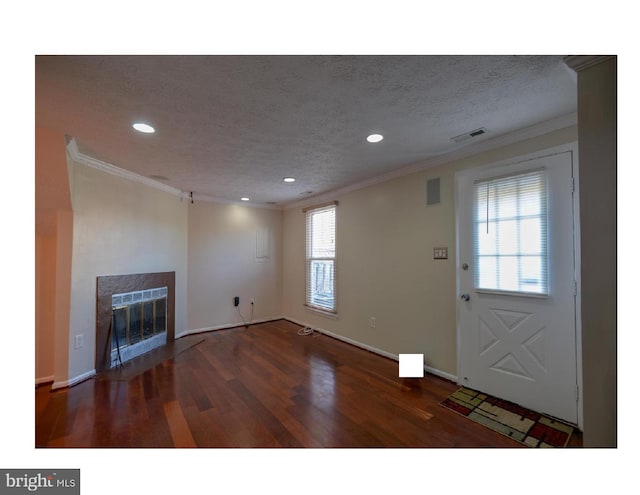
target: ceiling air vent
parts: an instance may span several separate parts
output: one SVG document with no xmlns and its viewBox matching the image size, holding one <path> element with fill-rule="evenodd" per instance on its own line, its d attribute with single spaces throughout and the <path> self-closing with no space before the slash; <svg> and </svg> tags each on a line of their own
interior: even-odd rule
<svg viewBox="0 0 640 495">
<path fill-rule="evenodd" d="M 481 127 L 481 128 L 476 129 L 466 133 L 451 138 L 454 142 L 459 143 L 482 135 L 488 132 L 485 128 Z"/>
</svg>

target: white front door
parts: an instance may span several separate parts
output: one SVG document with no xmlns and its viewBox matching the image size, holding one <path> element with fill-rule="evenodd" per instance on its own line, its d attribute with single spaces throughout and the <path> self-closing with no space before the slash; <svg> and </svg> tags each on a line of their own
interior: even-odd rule
<svg viewBox="0 0 640 495">
<path fill-rule="evenodd" d="M 576 291 L 574 258 L 573 172 L 572 151 L 565 151 L 505 165 L 461 172 L 457 177 L 458 227 L 458 379 L 460 384 L 577 424 L 577 394 L 575 300 Z"/>
</svg>

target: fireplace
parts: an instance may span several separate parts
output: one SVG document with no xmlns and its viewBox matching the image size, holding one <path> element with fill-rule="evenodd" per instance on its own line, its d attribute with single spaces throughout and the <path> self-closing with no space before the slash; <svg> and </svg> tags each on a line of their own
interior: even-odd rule
<svg viewBox="0 0 640 495">
<path fill-rule="evenodd" d="M 168 291 L 167 287 L 162 287 L 112 295 L 111 349 L 111 367 L 116 366 L 147 352 L 166 343 L 166 303 Z"/>
<path fill-rule="evenodd" d="M 97 278 L 96 366 L 96 372 L 103 371 L 172 341 L 175 337 L 175 272 L 161 272 L 113 276 L 102 276 Z"/>
</svg>

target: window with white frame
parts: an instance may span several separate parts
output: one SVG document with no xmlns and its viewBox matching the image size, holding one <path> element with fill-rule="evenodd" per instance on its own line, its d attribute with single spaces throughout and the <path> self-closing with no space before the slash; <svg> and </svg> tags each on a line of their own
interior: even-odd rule
<svg viewBox="0 0 640 495">
<path fill-rule="evenodd" d="M 548 291 L 547 203 L 547 180 L 544 168 L 513 175 L 477 181 L 474 188 L 475 192 L 474 250 L 475 264 L 475 285 L 478 290 L 513 292 L 521 293 L 547 295 Z"/>
<path fill-rule="evenodd" d="M 336 213 L 337 203 L 333 202 L 329 204 L 305 209 L 306 225 L 306 306 L 318 310 L 330 313 L 336 313 Z"/>
</svg>

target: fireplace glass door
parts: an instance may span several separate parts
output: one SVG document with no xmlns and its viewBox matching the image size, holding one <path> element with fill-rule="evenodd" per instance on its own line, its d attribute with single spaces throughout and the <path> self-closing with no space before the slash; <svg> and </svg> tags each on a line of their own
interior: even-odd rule
<svg viewBox="0 0 640 495">
<path fill-rule="evenodd" d="M 112 295 L 112 306 L 111 365 L 113 366 L 146 352 L 166 342 L 167 320 L 167 287 L 151 289 Z"/>
</svg>

